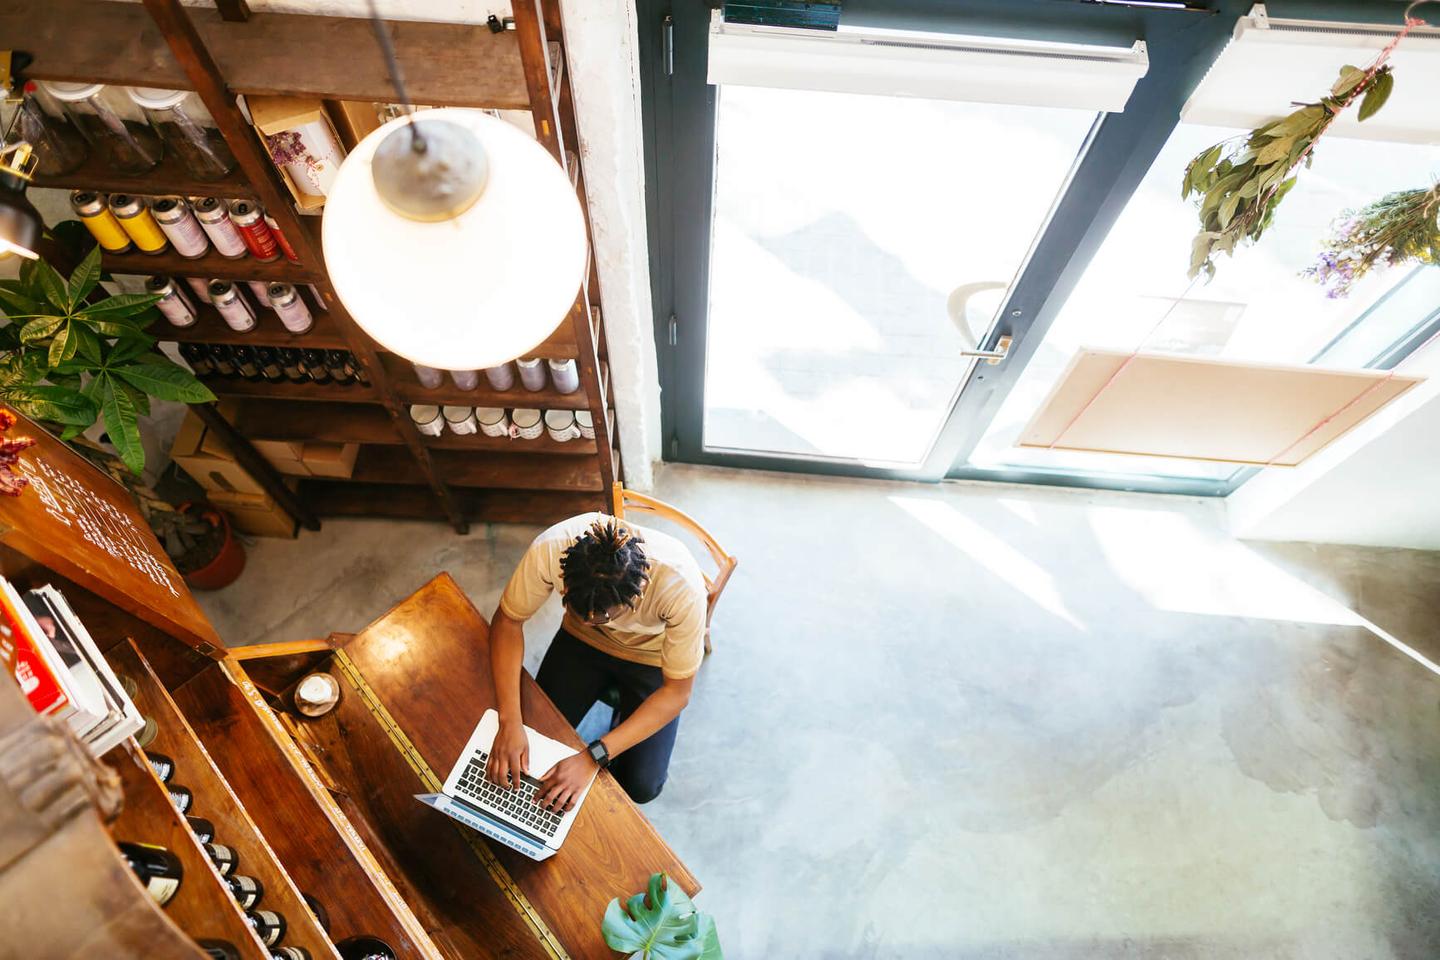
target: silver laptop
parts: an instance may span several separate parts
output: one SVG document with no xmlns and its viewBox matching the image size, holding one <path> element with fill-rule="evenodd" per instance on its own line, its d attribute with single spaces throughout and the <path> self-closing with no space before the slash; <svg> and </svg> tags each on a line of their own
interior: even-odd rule
<svg viewBox="0 0 1440 960">
<path fill-rule="evenodd" d="M 498 713 L 492 709 L 486 711 L 443 785 L 443 792 L 414 795 L 421 801 L 469 827 L 536 860 L 545 860 L 559 849 L 593 782 L 587 785 L 569 811 L 562 814 L 542 809 L 534 801 L 540 780 L 527 774 L 522 775 L 520 788 L 513 789 L 495 784 L 486 778 L 485 769 L 498 727 Z M 529 743 L 529 767 L 542 775 L 556 763 L 579 752 L 526 726 L 525 730 Z"/>
</svg>

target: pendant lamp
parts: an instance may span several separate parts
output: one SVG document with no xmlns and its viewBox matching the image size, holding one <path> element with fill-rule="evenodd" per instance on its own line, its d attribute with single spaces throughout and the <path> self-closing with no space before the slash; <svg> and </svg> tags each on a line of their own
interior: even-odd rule
<svg viewBox="0 0 1440 960">
<path fill-rule="evenodd" d="M 25 195 L 29 179 L 30 144 L 22 141 L 4 147 L 0 152 L 0 259 L 15 254 L 28 259 L 39 259 L 34 249 L 42 234 L 42 217 Z"/>
<path fill-rule="evenodd" d="M 327 199 L 322 226 L 322 244 L 331 283 L 352 318 L 381 346 L 418 364 L 445 369 L 484 369 L 522 356 L 544 341 L 570 313 L 586 269 L 587 238 L 579 199 L 564 170 L 541 144 L 508 122 L 474 109 L 440 108 L 392 120 L 364 138 L 344 160 Z"/>
</svg>

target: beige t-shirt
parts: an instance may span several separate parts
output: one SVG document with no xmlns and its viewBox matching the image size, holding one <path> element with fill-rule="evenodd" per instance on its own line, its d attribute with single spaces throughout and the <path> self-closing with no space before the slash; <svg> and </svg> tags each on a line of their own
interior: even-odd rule
<svg viewBox="0 0 1440 960">
<path fill-rule="evenodd" d="M 589 625 L 565 611 L 563 629 L 601 651 L 621 659 L 660 667 L 666 679 L 684 679 L 695 675 L 702 661 L 707 596 L 703 576 L 689 550 L 677 539 L 661 532 L 626 523 L 643 541 L 643 551 L 650 562 L 649 581 L 634 609 L 602 626 Z M 499 607 L 510 618 L 523 622 L 535 614 L 555 588 L 564 593 L 560 562 L 562 554 L 598 519 L 614 519 L 599 513 L 590 513 L 561 522 L 539 535 L 527 550 L 502 595 Z"/>
</svg>

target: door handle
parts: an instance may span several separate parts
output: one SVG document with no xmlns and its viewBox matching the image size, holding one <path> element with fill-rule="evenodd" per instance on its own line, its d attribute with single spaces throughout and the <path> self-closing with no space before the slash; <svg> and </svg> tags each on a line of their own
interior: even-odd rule
<svg viewBox="0 0 1440 960">
<path fill-rule="evenodd" d="M 964 350 L 959 352 L 959 356 L 978 358 L 991 365 L 997 365 L 1006 358 L 1013 341 L 1012 335 L 1004 335 L 999 338 L 994 349 L 990 351 L 972 350 Z"/>
</svg>

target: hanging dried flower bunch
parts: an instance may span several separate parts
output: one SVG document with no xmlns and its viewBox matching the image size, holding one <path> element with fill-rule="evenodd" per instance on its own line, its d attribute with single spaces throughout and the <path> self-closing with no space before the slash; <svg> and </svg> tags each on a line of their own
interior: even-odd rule
<svg viewBox="0 0 1440 960">
<path fill-rule="evenodd" d="M 1407 262 L 1435 265 L 1440 262 L 1440 184 L 1431 187 L 1391 193 L 1359 210 L 1347 210 L 1337 219 L 1317 261 L 1301 273 L 1328 287 L 1327 296 L 1333 299 L 1347 297 L 1353 284 L 1372 269 Z"/>
<path fill-rule="evenodd" d="M 1182 197 L 1196 196 L 1202 229 L 1193 240 L 1189 276 L 1193 279 L 1203 272 L 1210 278 L 1216 273 L 1215 254 L 1231 254 L 1242 240 L 1256 242 L 1272 221 L 1276 208 L 1296 181 L 1296 170 L 1302 161 L 1308 167 L 1313 160 L 1313 146 L 1346 107 L 1360 99 L 1359 119 L 1364 122 L 1385 104 L 1393 88 L 1393 75 L 1381 56 L 1368 70 L 1351 65 L 1344 65 L 1329 95 L 1248 133 L 1216 144 L 1195 157 L 1185 169 Z"/>
</svg>

